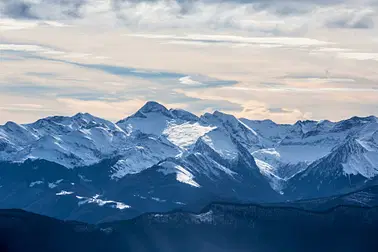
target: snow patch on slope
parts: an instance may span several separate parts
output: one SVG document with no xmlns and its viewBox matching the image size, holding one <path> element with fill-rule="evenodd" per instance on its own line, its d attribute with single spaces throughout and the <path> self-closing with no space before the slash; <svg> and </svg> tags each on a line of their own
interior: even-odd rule
<svg viewBox="0 0 378 252">
<path fill-rule="evenodd" d="M 168 125 L 168 123 L 171 119 L 163 115 L 159 112 L 151 112 L 145 117 L 132 117 L 127 119 L 123 122 L 119 122 L 118 125 L 122 128 L 126 130 L 130 133 L 137 131 L 137 130 L 144 133 L 148 134 L 152 134 L 158 136 L 160 136 L 164 130 Z"/>
<path fill-rule="evenodd" d="M 259 169 L 261 174 L 268 178 L 270 186 L 272 187 L 272 189 L 280 193 L 282 193 L 282 192 L 284 185 L 284 179 L 281 178 L 274 174 L 276 173 L 275 168 L 263 161 L 258 159 L 255 159 L 256 164 Z"/>
<path fill-rule="evenodd" d="M 58 193 L 56 193 L 57 196 L 61 196 L 74 194 L 72 193 L 74 192 L 66 191 L 63 190 Z"/>
<path fill-rule="evenodd" d="M 141 159 L 139 155 L 134 155 L 136 156 L 131 156 L 128 158 L 118 160 L 112 167 L 112 170 L 111 179 L 119 179 L 129 174 L 136 174 L 153 165 L 153 163 L 154 165 L 156 160 L 151 160 Z"/>
<path fill-rule="evenodd" d="M 166 200 L 158 198 L 159 197 L 153 197 L 149 198 L 157 202 L 164 203 L 166 202 Z"/>
<path fill-rule="evenodd" d="M 214 214 L 212 210 L 209 211 L 205 213 L 197 214 L 192 214 L 191 216 L 193 221 L 198 224 L 205 223 L 209 224 L 212 223 Z"/>
<path fill-rule="evenodd" d="M 372 178 L 378 175 L 378 153 L 376 152 L 368 152 L 361 155 L 352 155 L 349 157 L 347 162 L 342 164 L 344 172 L 349 175 L 356 175 L 360 174 L 366 178 Z"/>
<path fill-rule="evenodd" d="M 48 183 L 48 187 L 52 189 L 58 186 L 58 184 L 60 184 L 63 180 L 64 179 L 59 179 L 61 180 L 58 180 L 54 182 Z"/>
<path fill-rule="evenodd" d="M 29 186 L 30 187 L 34 187 L 36 185 L 45 183 L 42 181 L 33 181 L 35 182 L 31 182 Z"/>
<path fill-rule="evenodd" d="M 112 167 L 110 178 L 115 180 L 119 179 L 129 174 L 135 174 L 140 172 L 156 164 L 160 161 L 164 159 L 169 157 L 173 157 L 181 153 L 178 148 L 167 141 L 165 142 L 159 139 L 148 137 L 150 138 L 138 141 L 140 144 L 133 147 L 124 152 L 122 158 L 115 163 Z"/>
<path fill-rule="evenodd" d="M 166 162 L 162 164 L 162 168 L 157 170 L 165 175 L 172 174 L 176 174 L 176 180 L 182 183 L 184 183 L 197 188 L 201 187 L 194 179 L 194 175 L 189 171 L 183 167 L 179 165 L 177 165 L 171 162 Z"/>
<path fill-rule="evenodd" d="M 130 206 L 125 204 L 124 203 L 110 200 L 103 200 L 99 198 L 101 196 L 97 194 L 96 195 L 92 197 L 88 197 L 76 196 L 77 199 L 82 199 L 82 201 L 79 201 L 78 204 L 80 206 L 84 204 L 96 204 L 99 206 L 103 206 L 108 205 L 113 208 L 118 208 L 116 209 L 123 210 L 129 208 L 130 208 Z"/>
<path fill-rule="evenodd" d="M 196 123 L 192 123 L 186 122 L 188 123 L 178 124 L 172 123 L 163 131 L 163 135 L 167 136 L 167 138 L 169 141 L 183 149 L 185 149 L 194 144 L 198 139 L 199 138 L 212 130 L 216 128 L 217 127 L 206 126 L 200 125 L 197 121 Z"/>
<path fill-rule="evenodd" d="M 237 148 L 231 139 L 229 135 L 225 134 L 223 131 L 216 129 L 208 133 L 201 138 L 206 144 L 223 157 L 227 159 L 233 159 L 237 158 L 239 152 Z"/>
</svg>

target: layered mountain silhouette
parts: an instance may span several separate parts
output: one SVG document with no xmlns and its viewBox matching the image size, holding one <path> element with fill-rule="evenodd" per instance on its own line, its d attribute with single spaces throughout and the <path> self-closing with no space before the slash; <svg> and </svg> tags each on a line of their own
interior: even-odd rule
<svg viewBox="0 0 378 252">
<path fill-rule="evenodd" d="M 299 252 L 303 251 L 316 252 L 320 251 L 367 252 L 377 251 L 378 243 L 376 236 L 378 229 L 378 207 L 368 207 L 340 205 L 323 210 L 306 210 L 291 206 L 265 206 L 248 204 L 212 203 L 198 212 L 191 212 L 175 211 L 167 213 L 149 213 L 130 220 L 104 223 L 95 225 L 78 222 L 59 220 L 15 209 L 0 210 L 0 251 L 18 252 L 27 251 L 54 252 L 67 251 L 139 251 L 146 252 L 169 251 L 197 251 L 201 252 L 210 251 L 216 252 L 263 251 L 269 252 L 280 251 Z M 370 193 L 378 189 L 374 188 L 359 193 Z M 344 198 L 354 197 L 345 194 Z"/>
</svg>

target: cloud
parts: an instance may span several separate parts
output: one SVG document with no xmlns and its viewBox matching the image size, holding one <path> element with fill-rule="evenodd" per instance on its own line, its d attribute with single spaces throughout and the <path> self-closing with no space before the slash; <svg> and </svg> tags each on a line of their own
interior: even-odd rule
<svg viewBox="0 0 378 252">
<path fill-rule="evenodd" d="M 230 103 L 235 105 L 225 109 L 223 111 L 234 114 L 236 116 L 241 118 L 256 119 L 256 120 L 271 119 L 278 122 L 285 123 L 292 123 L 298 120 L 308 119 L 311 118 L 311 113 L 307 112 L 303 112 L 296 108 L 284 108 L 280 109 L 276 108 L 270 108 L 267 102 L 260 101 L 252 97 L 254 96 L 248 96 L 249 92 L 243 92 L 248 98 L 240 96 L 235 96 L 231 94 L 225 93 L 223 88 L 216 91 L 218 92 L 207 90 L 207 92 L 203 92 L 178 90 L 177 91 L 185 94 L 186 96 L 201 99 L 204 101 L 210 101 L 217 102 L 218 107 L 222 107 L 222 103 Z M 203 111 L 206 112 L 212 112 L 210 108 Z"/>
<path fill-rule="evenodd" d="M 47 56 L 59 56 L 62 58 L 68 58 L 72 59 L 83 58 L 91 58 L 92 55 L 87 53 L 71 52 L 67 52 L 62 50 L 56 49 L 46 46 L 31 44 L 18 44 L 4 43 L 0 43 L 0 51 L 9 52 L 17 52 L 32 53 Z"/>
<path fill-rule="evenodd" d="M 351 59 L 360 60 L 371 60 L 378 61 L 378 53 L 359 52 L 358 52 L 339 52 L 337 56 L 341 58 Z"/>
<path fill-rule="evenodd" d="M 271 119 L 274 121 L 284 123 L 293 123 L 299 120 L 307 120 L 313 117 L 310 112 L 303 112 L 298 109 L 278 108 L 269 108 L 266 104 L 262 104 L 259 106 L 245 106 L 242 112 L 238 113 L 239 117 L 251 119 L 258 119 L 262 120 L 267 119 Z"/>
<path fill-rule="evenodd" d="M 25 56 L 25 59 L 36 59 L 42 61 L 61 63 L 70 65 L 81 68 L 85 68 L 89 70 L 94 70 L 121 77 L 132 77 L 163 82 L 165 86 L 171 86 L 179 83 L 189 86 L 197 86 L 199 85 L 203 87 L 216 86 L 228 86 L 237 84 L 237 81 L 231 80 L 223 80 L 199 74 L 195 74 L 187 75 L 186 73 L 172 72 L 156 70 L 129 67 L 120 65 L 100 64 L 82 63 L 77 60 L 84 59 L 90 59 L 97 58 L 97 56 L 90 53 L 85 53 L 66 51 L 42 45 L 26 44 L 17 44 L 5 43 L 0 45 L 0 51 L 4 51 L 4 54 L 10 53 L 10 56 L 14 52 Z M 25 74 L 29 76 L 46 77 L 54 77 L 53 73 L 43 73 L 29 72 Z M 114 81 L 109 83 L 114 86 Z"/>
<path fill-rule="evenodd" d="M 177 90 L 177 92 L 181 92 L 190 97 L 194 97 L 198 99 L 217 101 L 220 105 L 223 102 L 230 102 L 240 105 L 241 108 L 236 108 L 226 111 L 241 117 L 252 119 L 270 119 L 277 122 L 286 123 L 293 123 L 298 120 L 309 119 L 313 119 L 317 120 L 326 119 L 338 120 L 349 117 L 355 114 L 365 115 L 376 114 L 377 105 L 376 101 L 378 98 L 378 92 L 372 92 L 369 89 L 365 90 L 360 89 L 357 96 L 355 90 L 349 90 L 345 89 L 341 92 L 330 89 L 320 92 L 314 92 L 316 89 L 304 92 L 270 92 L 272 90 L 240 88 L 223 87 L 221 88 L 202 90 Z M 364 97 L 362 102 L 361 97 Z"/>
<path fill-rule="evenodd" d="M 5 85 L 1 83 L 0 84 L 0 91 L 4 94 L 20 94 L 24 96 L 28 96 L 41 97 L 41 96 L 54 94 L 60 91 L 61 93 L 62 89 L 56 87 L 50 86 L 46 86 L 30 83 L 16 83 Z"/>
<path fill-rule="evenodd" d="M 259 88 L 237 87 L 226 87 L 223 89 L 232 90 L 245 91 L 266 92 L 273 92 L 292 93 L 314 93 L 335 92 L 378 92 L 378 87 L 366 88 L 359 88 L 341 87 L 319 88 L 305 88 L 307 87 L 302 88 L 283 86 L 284 87 L 266 88 Z"/>
<path fill-rule="evenodd" d="M 326 70 L 323 76 L 311 75 L 289 75 L 282 78 L 286 81 L 299 81 L 303 83 L 311 83 L 315 84 L 320 83 L 318 84 L 333 83 L 352 83 L 356 82 L 356 80 L 351 78 L 341 77 L 331 77 L 329 71 Z"/>
<path fill-rule="evenodd" d="M 41 46 L 37 45 L 19 44 L 0 44 L 0 50 L 3 51 L 9 51 L 28 52 L 37 52 L 49 54 L 64 54 L 64 52 L 54 50 L 54 49 Z"/>
<path fill-rule="evenodd" d="M 28 72 L 26 73 L 25 74 L 25 75 L 34 76 L 48 78 L 54 78 L 58 77 L 57 74 L 48 72 Z"/>
<path fill-rule="evenodd" d="M 39 111 L 50 111 L 49 109 L 40 104 L 9 104 L 5 107 L 0 107 L 0 110 L 7 111 L 23 111 L 21 112 L 28 111 L 32 112 Z"/>
<path fill-rule="evenodd" d="M 217 87 L 226 86 L 230 86 L 234 85 L 238 83 L 237 81 L 227 80 L 222 80 L 203 75 L 197 74 L 193 74 L 195 75 L 190 75 L 179 78 L 179 82 L 184 85 L 186 85 L 190 88 L 191 87 L 202 87 L 202 88 L 206 87 L 210 87 L 219 86 Z"/>
<path fill-rule="evenodd" d="M 4 0 L 2 3 L 2 10 L 5 15 L 11 18 L 28 19 L 56 19 L 79 18 L 81 15 L 81 8 L 85 6 L 89 1 L 83 0 L 22 0 Z"/>
<path fill-rule="evenodd" d="M 24 21 L 8 19 L 0 19 L 0 31 L 16 30 L 32 28 L 37 26 L 39 24 L 36 22 Z"/>
<path fill-rule="evenodd" d="M 355 10 L 353 9 L 345 9 L 335 16 L 331 17 L 326 23 L 326 26 L 330 28 L 342 28 L 363 29 L 369 29 L 374 27 L 374 18 L 378 13 L 370 9 Z"/>
<path fill-rule="evenodd" d="M 153 39 L 168 40 L 170 44 L 174 41 L 188 42 L 192 42 L 206 44 L 223 44 L 230 45 L 228 44 L 255 45 L 261 45 L 269 47 L 281 46 L 292 47 L 296 47 L 301 46 L 305 47 L 312 46 L 321 46 L 329 44 L 333 44 L 330 42 L 307 38 L 299 37 L 251 37 L 228 35 L 219 35 L 197 34 L 192 34 L 184 36 L 171 35 L 153 34 L 128 34 L 128 36 L 139 37 Z"/>
<path fill-rule="evenodd" d="M 236 0 L 221 1 L 206 0 L 202 1 L 180 0 L 159 0 L 155 1 L 115 0 L 104 1 L 86 0 L 4 0 L 0 5 L 0 15 L 14 19 L 76 21 L 90 24 L 94 22 L 98 25 L 120 25 L 136 30 L 142 29 L 155 31 L 161 29 L 172 28 L 221 30 L 230 29 L 246 31 L 264 34 L 276 35 L 305 33 L 310 26 L 319 26 L 357 28 L 371 28 L 374 24 L 374 11 L 377 7 L 370 1 L 365 1 L 359 7 L 356 0 L 349 0 L 341 1 L 337 0 L 329 1 L 310 0 L 306 1 L 289 0 L 285 1 L 272 0 L 234 1 Z"/>
<path fill-rule="evenodd" d="M 186 77 L 182 77 L 179 79 L 180 83 L 184 84 L 185 85 L 202 85 L 202 83 L 198 81 L 192 79 L 191 76 L 184 76 Z"/>
<path fill-rule="evenodd" d="M 339 58 L 344 59 L 349 59 L 362 61 L 363 60 L 369 60 L 378 61 L 378 53 L 375 51 L 367 51 L 368 48 L 361 48 L 365 50 L 355 50 L 348 48 L 329 47 L 325 47 L 323 48 L 312 48 L 310 52 L 308 52 L 312 55 L 317 56 L 325 56 L 330 57 L 330 56 Z"/>
<path fill-rule="evenodd" d="M 271 113 L 290 113 L 291 111 L 287 109 L 281 108 L 268 108 L 268 111 Z"/>
</svg>

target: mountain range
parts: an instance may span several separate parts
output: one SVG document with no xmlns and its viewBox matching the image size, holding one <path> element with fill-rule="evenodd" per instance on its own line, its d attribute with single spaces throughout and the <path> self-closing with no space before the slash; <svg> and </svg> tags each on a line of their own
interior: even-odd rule
<svg viewBox="0 0 378 252">
<path fill-rule="evenodd" d="M 55 116 L 40 119 L 33 123 L 20 125 L 11 121 L 0 127 L 0 208 L 19 208 L 61 219 L 78 220 L 93 223 L 131 218 L 147 212 L 163 212 L 178 209 L 198 211 L 211 202 L 220 201 L 247 203 L 275 204 L 281 202 L 294 202 L 325 197 L 335 197 L 373 186 L 378 184 L 378 118 L 373 116 L 367 117 L 354 117 L 339 122 L 323 121 L 299 121 L 294 124 L 278 124 L 268 120 L 261 121 L 235 117 L 218 111 L 198 116 L 182 109 L 168 109 L 157 102 L 148 102 L 134 114 L 115 123 L 82 112 L 71 117 Z"/>
</svg>

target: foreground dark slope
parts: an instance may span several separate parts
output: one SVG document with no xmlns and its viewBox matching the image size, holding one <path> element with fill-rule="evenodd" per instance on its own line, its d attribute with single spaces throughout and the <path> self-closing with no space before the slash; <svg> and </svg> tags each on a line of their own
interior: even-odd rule
<svg viewBox="0 0 378 252">
<path fill-rule="evenodd" d="M 199 213 L 177 212 L 162 214 L 146 214 L 131 220 L 94 225 L 75 222 L 66 222 L 20 210 L 0 210 L 0 250 L 12 252 L 31 251 L 47 252 L 80 251 L 162 251 L 166 252 L 173 251 L 262 251 L 266 252 L 285 251 L 297 252 L 308 251 L 322 251 L 363 252 L 378 251 L 378 241 L 375 236 L 378 232 L 378 207 L 367 208 L 347 206 L 339 206 L 323 212 L 314 212 L 288 207 L 265 207 L 254 205 L 242 205 L 214 203 Z"/>
<path fill-rule="evenodd" d="M 378 207 L 378 188 L 377 181 L 373 181 L 372 185 L 360 190 L 354 192 L 341 195 L 311 199 L 307 199 L 294 201 L 288 201 L 280 203 L 266 204 L 266 206 L 271 206 L 280 207 L 278 206 L 287 207 L 293 207 L 313 211 L 325 211 L 336 207 L 341 205 L 345 206 L 364 207 Z"/>
</svg>

